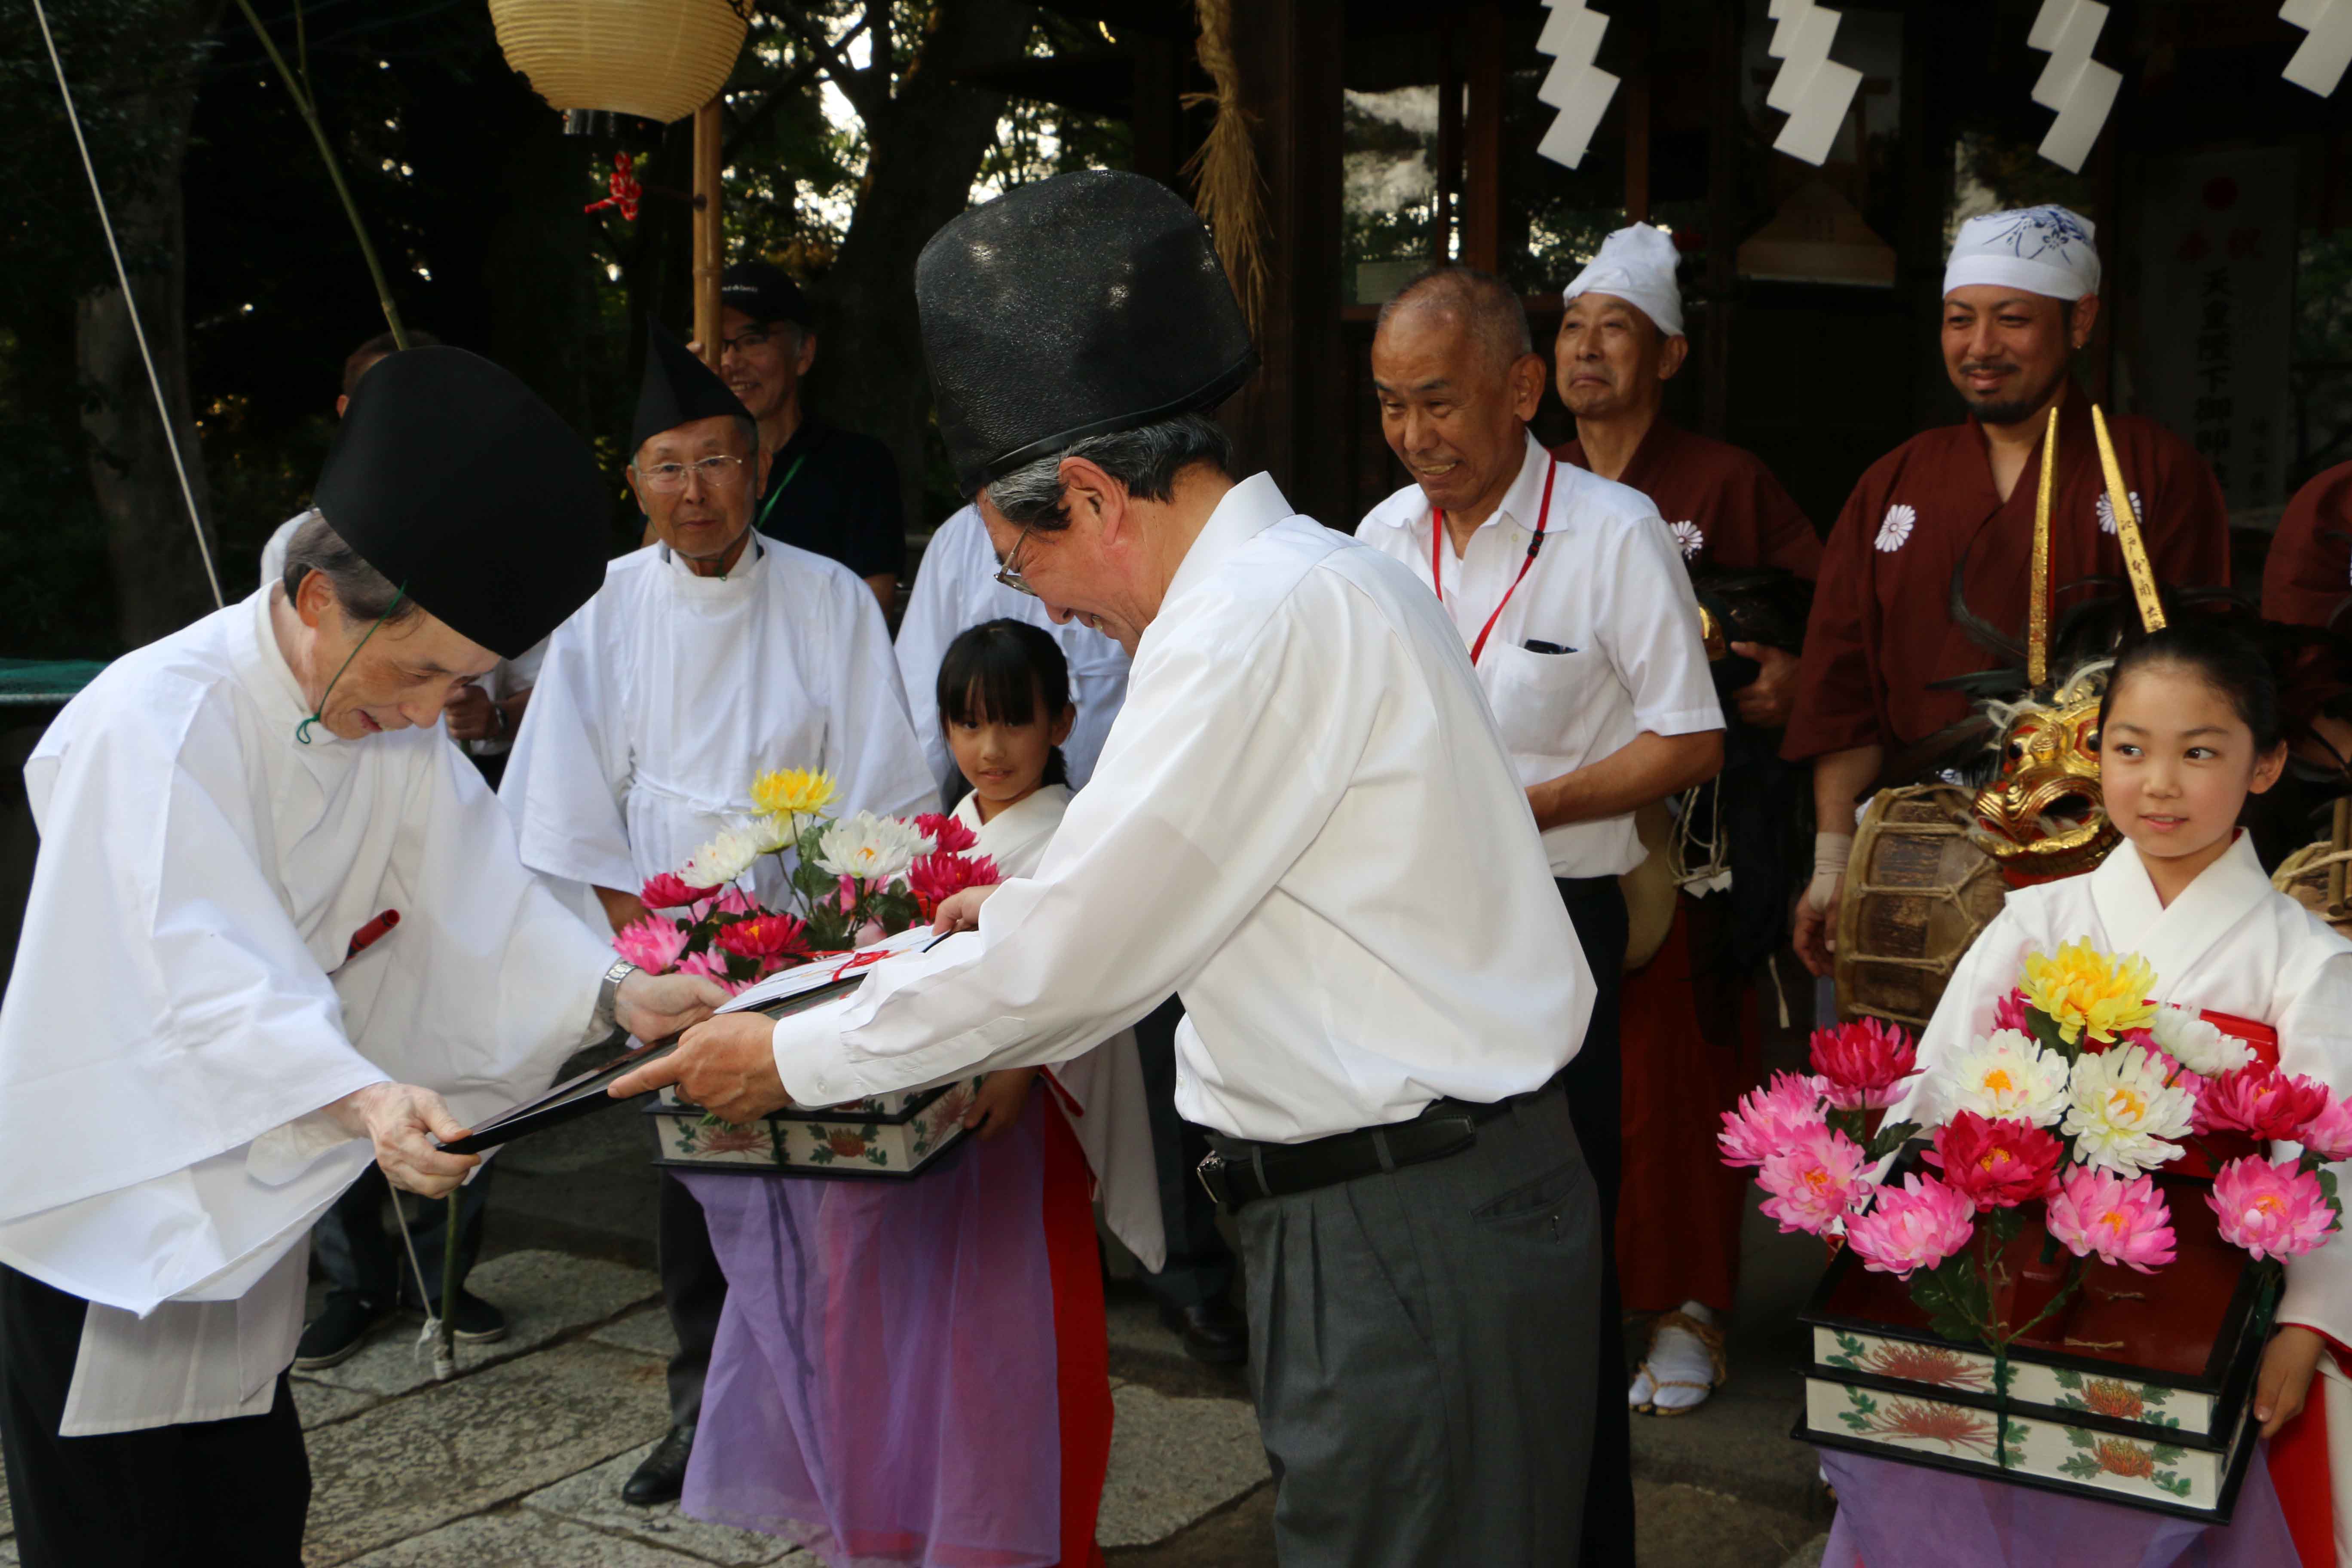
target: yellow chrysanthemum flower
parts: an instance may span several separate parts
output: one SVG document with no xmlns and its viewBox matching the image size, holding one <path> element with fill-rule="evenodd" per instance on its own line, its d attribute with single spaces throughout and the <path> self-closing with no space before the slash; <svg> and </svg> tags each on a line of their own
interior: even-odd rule
<svg viewBox="0 0 2352 1568">
<path fill-rule="evenodd" d="M 2148 1027 L 2156 1011 L 2149 998 L 2157 981 L 2151 966 L 2137 954 L 2110 955 L 2097 950 L 2086 940 L 2061 945 L 2055 954 L 2030 953 L 2024 961 L 2021 986 L 2030 1005 L 2053 1018 L 2070 1045 L 2088 1038 L 2104 1044 L 2130 1030 Z"/>
<path fill-rule="evenodd" d="M 774 815 L 809 814 L 820 811 L 834 800 L 837 788 L 829 774 L 800 768 L 762 773 L 753 780 L 751 796 L 763 814 Z"/>
</svg>

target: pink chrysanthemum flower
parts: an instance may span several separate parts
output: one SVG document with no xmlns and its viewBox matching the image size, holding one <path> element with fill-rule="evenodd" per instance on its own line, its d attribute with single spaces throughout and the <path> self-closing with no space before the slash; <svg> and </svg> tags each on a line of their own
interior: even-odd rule
<svg viewBox="0 0 2352 1568">
<path fill-rule="evenodd" d="M 735 980 L 729 974 L 723 962 L 715 952 L 707 951 L 687 956 L 678 962 L 677 973 L 697 975 L 712 980 L 732 994 L 743 989 L 751 982 Z"/>
<path fill-rule="evenodd" d="M 2291 1137 L 2306 1151 L 2329 1163 L 2352 1158 L 2352 1106 L 2330 1093 L 2326 1109 L 2304 1123 Z"/>
<path fill-rule="evenodd" d="M 2046 1195 L 2063 1153 L 2063 1144 L 2050 1132 L 2018 1120 L 1989 1120 L 1969 1110 L 1960 1110 L 1948 1124 L 1937 1130 L 1926 1161 L 1941 1171 L 1945 1183 L 1966 1195 L 1978 1211 L 2011 1207 Z"/>
<path fill-rule="evenodd" d="M 1830 1102 L 1841 1109 L 1875 1109 L 1889 1106 L 1901 1097 L 1903 1082 L 1916 1073 L 1916 1047 L 1906 1031 L 1874 1017 L 1864 1017 L 1831 1029 L 1815 1030 L 1811 1037 L 1811 1064 L 1815 1073 L 1828 1079 Z"/>
<path fill-rule="evenodd" d="M 665 973 L 677 964 L 688 941 L 687 933 L 669 919 L 650 914 L 626 925 L 614 934 L 613 944 L 615 952 L 650 973 Z"/>
<path fill-rule="evenodd" d="M 918 815 L 911 819 L 913 826 L 931 841 L 935 853 L 953 853 L 970 849 L 977 844 L 976 835 L 964 823 L 949 814 L 927 813 Z"/>
<path fill-rule="evenodd" d="M 1806 1130 L 1786 1147 L 1764 1161 L 1756 1180 L 1770 1194 L 1759 1208 L 1778 1221 L 1784 1234 L 1824 1235 L 1845 1214 L 1860 1181 L 1865 1152 L 1844 1134 L 1822 1126 Z"/>
<path fill-rule="evenodd" d="M 650 910 L 675 909 L 703 902 L 712 898 L 712 889 L 694 886 L 672 873 L 662 873 L 646 880 L 641 889 L 640 900 Z"/>
<path fill-rule="evenodd" d="M 919 858 L 908 869 L 908 887 L 926 910 L 934 910 L 940 901 L 967 888 L 995 885 L 1003 880 L 1000 870 L 992 858 L 944 852 Z"/>
<path fill-rule="evenodd" d="M 1871 1211 L 1846 1221 L 1847 1241 L 1869 1269 L 1906 1279 L 1918 1268 L 1933 1268 L 1967 1247 L 1973 1235 L 1974 1205 L 1966 1194 L 1942 1182 L 1914 1175 L 1906 1178 L 1902 1188 L 1880 1187 Z"/>
<path fill-rule="evenodd" d="M 2028 1026 L 2028 1004 L 2022 990 L 2013 990 L 1996 1003 L 1994 1013 L 1994 1029 L 2030 1033 Z"/>
<path fill-rule="evenodd" d="M 1791 1143 L 1801 1132 L 1826 1125 L 1821 1103 L 1826 1086 L 1818 1077 L 1776 1072 L 1769 1085 L 1745 1095 L 1734 1110 L 1724 1113 L 1718 1141 L 1725 1164 L 1756 1166 Z"/>
<path fill-rule="evenodd" d="M 2174 1261 L 2175 1237 L 2166 1200 L 2145 1173 L 2127 1180 L 2101 1166 L 2075 1165 L 2068 1170 L 2046 1205 L 2046 1225 L 2050 1234 L 2078 1257 L 2098 1256 L 2107 1265 L 2122 1264 L 2146 1274 Z"/>
<path fill-rule="evenodd" d="M 2249 1157 L 2230 1162 L 2218 1172 L 2207 1200 L 2216 1213 L 2221 1237 L 2259 1259 L 2269 1257 L 2286 1260 L 2316 1250 L 2337 1226 L 2338 1217 L 2314 1173 L 2301 1172 L 2291 1163 Z"/>
<path fill-rule="evenodd" d="M 2332 1097 L 2324 1084 L 2306 1077 L 2287 1075 L 2273 1067 L 2255 1064 L 2220 1075 L 2205 1082 L 2196 1105 L 2196 1128 L 2201 1131 L 2246 1131 L 2263 1142 L 2293 1139 L 2303 1126 L 2326 1111 Z"/>
</svg>

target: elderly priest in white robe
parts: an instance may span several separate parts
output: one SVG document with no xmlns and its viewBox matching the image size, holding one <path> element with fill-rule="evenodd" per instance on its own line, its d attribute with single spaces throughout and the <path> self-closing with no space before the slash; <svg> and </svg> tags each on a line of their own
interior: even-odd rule
<svg viewBox="0 0 2352 1568">
<path fill-rule="evenodd" d="M 704 1015 L 721 995 L 707 980 L 636 973 L 522 866 L 497 800 L 436 727 L 449 689 L 529 647 L 586 598 L 601 578 L 604 503 L 588 447 L 509 374 L 455 348 L 394 355 L 361 384 L 317 486 L 317 514 L 291 542 L 289 578 L 117 661 L 63 710 L 25 769 L 42 837 L 22 941 L 0 1017 L 0 1423 L 19 1556 L 27 1568 L 299 1563 L 310 1479 L 286 1376 L 302 1324 L 308 1229 L 373 1156 L 402 1187 L 440 1196 L 479 1162 L 438 1148 L 479 1120 L 543 1090 L 567 1055 L 620 1025 L 649 1039 Z"/>
<path fill-rule="evenodd" d="M 1024 187 L 948 224 L 918 261 L 918 300 L 944 442 L 1003 558 L 1003 579 L 1118 639 L 1134 656 L 1128 701 L 1035 875 L 989 890 L 974 937 L 880 967 L 852 999 L 779 1022 L 735 1014 L 696 1026 L 677 1056 L 628 1075 L 616 1093 L 671 1081 L 729 1119 L 1071 1057 L 1179 993 L 1188 1016 L 1177 1037 L 1179 1109 L 1214 1132 L 1202 1175 L 1239 1214 L 1261 1434 L 1281 1482 L 1274 1529 L 1285 1565 L 1573 1564 L 1591 1437 L 1601 1253 L 1595 1194 L 1557 1079 L 1583 1035 L 1594 988 L 1460 637 L 1435 599 L 1401 564 L 1294 513 L 1269 476 L 1231 479 L 1229 441 L 1204 414 L 1247 378 L 1255 359 L 1224 274 L 1192 209 L 1162 185 L 1136 175 L 1087 171 Z"/>
<path fill-rule="evenodd" d="M 615 929 L 644 914 L 637 889 L 758 815 L 750 791 L 757 773 L 786 768 L 823 769 L 835 779 L 837 811 L 905 815 L 938 811 L 937 786 L 916 736 L 886 626 L 869 585 L 842 563 L 757 533 L 751 514 L 765 461 L 750 412 L 720 379 L 657 322 L 652 322 L 626 478 L 659 541 L 613 562 L 596 595 L 552 637 L 499 793 L 514 819 L 524 862 L 550 877 L 592 887 Z M 646 1505 L 677 1498 L 699 1415 L 702 1386 L 727 1289 L 701 1211 L 683 1184 L 666 1170 L 660 1181 L 659 1252 L 666 1302 L 679 1343 L 669 1371 L 669 1430 L 624 1485 L 625 1500 Z M 743 878 L 765 906 L 787 907 L 784 874 L 773 856 L 760 856 Z"/>
</svg>

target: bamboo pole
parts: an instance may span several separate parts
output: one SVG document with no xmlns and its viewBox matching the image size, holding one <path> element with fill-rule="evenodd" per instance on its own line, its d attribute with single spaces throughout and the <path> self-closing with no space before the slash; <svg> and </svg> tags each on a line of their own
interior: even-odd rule
<svg viewBox="0 0 2352 1568">
<path fill-rule="evenodd" d="M 694 117 L 693 185 L 695 203 L 692 246 L 693 266 L 694 331 L 706 363 L 717 372 L 721 353 L 720 276 L 723 269 L 721 172 L 722 118 L 719 98 L 715 97 L 697 110 Z"/>
<path fill-rule="evenodd" d="M 408 348 L 406 331 L 393 299 L 388 281 L 331 143 L 319 119 L 314 102 L 279 52 L 249 0 L 236 0 L 239 7 L 254 30 L 313 137 L 331 180 L 352 227 L 379 300 L 379 304 L 398 348 Z"/>
</svg>

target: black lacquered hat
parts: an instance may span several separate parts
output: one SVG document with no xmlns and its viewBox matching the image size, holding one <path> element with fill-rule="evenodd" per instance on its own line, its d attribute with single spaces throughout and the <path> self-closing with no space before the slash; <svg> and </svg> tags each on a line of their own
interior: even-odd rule
<svg viewBox="0 0 2352 1568">
<path fill-rule="evenodd" d="M 956 217 L 929 241 L 917 263 L 915 289 L 940 430 L 961 489 L 968 497 L 994 479 L 1083 439 L 1216 406 L 1240 386 L 1258 363 L 1244 319 L 1204 226 L 1190 206 L 1166 186 L 1140 174 L 1098 170 L 1068 174 L 1019 189 Z"/>
<path fill-rule="evenodd" d="M 686 348 L 661 322 L 649 317 L 647 349 L 631 437 L 633 454 L 655 437 L 685 425 L 718 416 L 749 420 L 752 417 L 741 401 L 703 361 Z"/>
<path fill-rule="evenodd" d="M 514 375 L 489 361 L 454 347 L 420 347 L 393 353 L 372 368 L 353 392 L 315 489 L 314 506 L 346 543 L 414 602 L 462 635 L 507 658 L 520 658 L 588 600 L 604 583 L 610 502 L 589 445 Z"/>
</svg>

